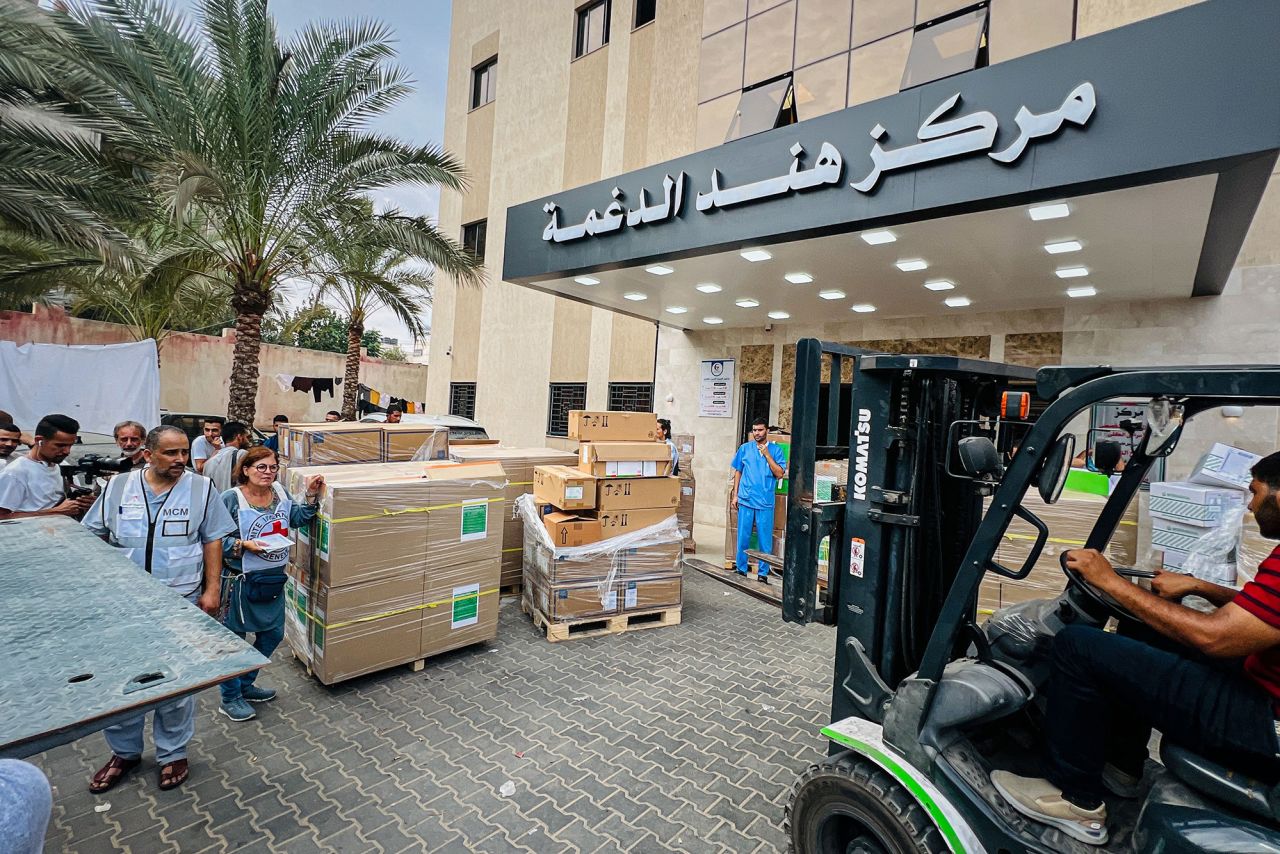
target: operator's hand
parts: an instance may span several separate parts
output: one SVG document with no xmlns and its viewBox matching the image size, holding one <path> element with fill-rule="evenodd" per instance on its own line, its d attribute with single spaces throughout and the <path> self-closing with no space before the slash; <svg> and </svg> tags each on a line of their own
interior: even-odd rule
<svg viewBox="0 0 1280 854">
<path fill-rule="evenodd" d="M 215 589 L 203 591 L 197 602 L 199 608 L 211 617 L 217 618 L 220 610 L 220 590 Z"/>
<path fill-rule="evenodd" d="M 1111 563 L 1099 551 L 1092 549 L 1075 549 L 1067 552 L 1066 565 L 1081 575 L 1085 581 L 1096 587 L 1101 587 L 1107 578 L 1115 576 Z"/>
<path fill-rule="evenodd" d="M 757 443 L 756 447 L 758 452 L 762 457 L 766 456 L 767 450 L 767 441 L 763 443 Z"/>
<path fill-rule="evenodd" d="M 91 494 L 82 496 L 74 500 L 78 508 L 78 513 L 75 515 L 82 515 L 87 512 L 93 505 L 95 501 L 95 496 Z"/>
<path fill-rule="evenodd" d="M 1157 569 L 1156 574 L 1151 580 L 1151 590 L 1162 598 L 1174 601 L 1178 601 L 1186 596 L 1196 594 L 1199 588 L 1199 580 L 1193 576 Z"/>
</svg>

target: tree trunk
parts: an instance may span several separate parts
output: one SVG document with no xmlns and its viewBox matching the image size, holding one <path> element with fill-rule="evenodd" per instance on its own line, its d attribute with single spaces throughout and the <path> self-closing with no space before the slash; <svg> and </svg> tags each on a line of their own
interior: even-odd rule
<svg viewBox="0 0 1280 854">
<path fill-rule="evenodd" d="M 236 339 L 233 354 L 233 363 L 229 386 L 228 418 L 252 426 L 254 422 L 259 373 L 262 324 L 263 316 L 270 307 L 270 297 L 262 283 L 240 281 L 236 285 L 232 300 L 232 307 L 236 315 Z"/>
<path fill-rule="evenodd" d="M 343 397 L 342 416 L 344 420 L 351 421 L 357 420 L 357 404 L 360 362 L 361 355 L 360 351 L 363 332 L 363 323 L 356 321 L 351 321 L 348 327 L 348 343 L 343 384 Z"/>
</svg>

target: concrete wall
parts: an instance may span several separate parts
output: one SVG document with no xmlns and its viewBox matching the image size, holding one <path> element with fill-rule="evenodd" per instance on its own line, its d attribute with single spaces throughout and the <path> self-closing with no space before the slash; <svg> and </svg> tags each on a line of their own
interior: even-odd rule
<svg viewBox="0 0 1280 854">
<path fill-rule="evenodd" d="M 233 329 L 220 336 L 173 332 L 163 343 L 160 355 L 161 408 L 172 411 L 225 414 L 235 338 Z M 262 346 L 256 412 L 259 426 L 270 426 L 272 416 L 283 413 L 296 422 L 323 420 L 323 414 L 330 409 L 341 409 L 341 387 L 336 388 L 333 399 L 326 394 L 316 403 L 312 394 L 281 390 L 273 375 L 280 373 L 300 376 L 341 378 L 344 373 L 345 355 L 266 344 Z M 37 307 L 33 313 L 0 311 L 0 339 L 19 343 L 86 344 L 118 343 L 134 340 L 125 326 L 71 317 L 61 309 Z M 408 399 L 424 399 L 427 384 L 428 366 L 362 357 L 360 376 L 365 385 Z"/>
</svg>

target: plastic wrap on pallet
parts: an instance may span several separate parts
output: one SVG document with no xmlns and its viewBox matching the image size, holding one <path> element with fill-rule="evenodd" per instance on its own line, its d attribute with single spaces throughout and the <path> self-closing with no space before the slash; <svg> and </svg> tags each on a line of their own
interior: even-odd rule
<svg viewBox="0 0 1280 854">
<path fill-rule="evenodd" d="M 449 456 L 448 429 L 439 425 L 406 423 L 394 424 L 340 422 L 336 423 L 282 425 L 278 430 L 280 460 L 290 466 L 302 466 L 444 460 Z"/>
</svg>

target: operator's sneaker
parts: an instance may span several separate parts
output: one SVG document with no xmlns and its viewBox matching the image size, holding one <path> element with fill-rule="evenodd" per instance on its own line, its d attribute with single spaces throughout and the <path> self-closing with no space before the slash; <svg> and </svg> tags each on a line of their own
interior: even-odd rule
<svg viewBox="0 0 1280 854">
<path fill-rule="evenodd" d="M 1104 845 L 1108 840 L 1106 825 L 1106 807 L 1104 803 L 1092 810 L 1086 810 L 1065 799 L 1060 789 L 1045 779 L 1021 777 L 1006 771 L 992 771 L 991 779 L 997 790 L 1014 809 L 1032 820 L 1055 827 L 1073 838 L 1090 845 Z"/>
<path fill-rule="evenodd" d="M 756 580 L 760 583 L 765 584 L 769 584 L 769 577 L 766 573 L 766 575 L 757 575 Z"/>
<path fill-rule="evenodd" d="M 1141 796 L 1143 790 L 1142 783 L 1143 779 L 1141 775 L 1135 776 L 1108 762 L 1103 769 L 1102 782 L 1107 790 L 1118 797 L 1128 799 L 1135 799 Z"/>
<path fill-rule="evenodd" d="M 260 687 L 256 685 L 242 686 L 242 695 L 243 699 L 251 703 L 262 703 L 276 699 L 277 693 L 274 689 Z"/>
<path fill-rule="evenodd" d="M 231 720 L 237 722 L 242 722 L 250 720 L 256 717 L 256 712 L 244 699 L 239 698 L 229 701 L 223 701 L 218 710 L 222 714 L 226 716 Z"/>
</svg>

